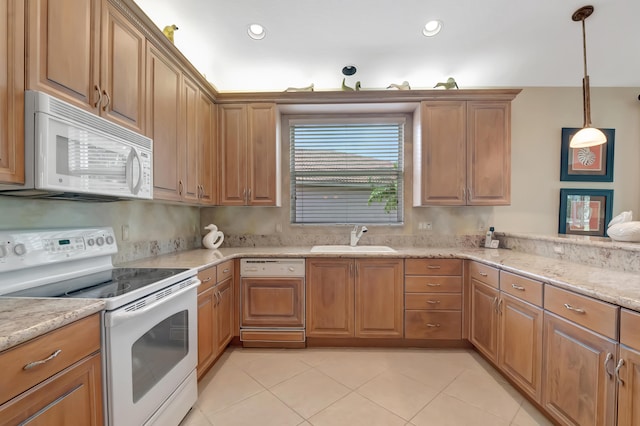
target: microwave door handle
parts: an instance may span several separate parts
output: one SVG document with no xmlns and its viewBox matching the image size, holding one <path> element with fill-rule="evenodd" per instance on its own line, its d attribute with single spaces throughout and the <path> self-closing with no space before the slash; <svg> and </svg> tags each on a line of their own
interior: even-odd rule
<svg viewBox="0 0 640 426">
<path fill-rule="evenodd" d="M 139 191 L 142 184 L 143 177 L 143 173 L 142 166 L 139 156 L 135 149 L 131 149 L 130 153 L 127 160 L 125 172 L 127 182 L 132 194 L 136 195 Z M 133 182 L 134 160 L 137 160 L 137 165 L 139 172 L 139 178 L 135 186 Z"/>
</svg>

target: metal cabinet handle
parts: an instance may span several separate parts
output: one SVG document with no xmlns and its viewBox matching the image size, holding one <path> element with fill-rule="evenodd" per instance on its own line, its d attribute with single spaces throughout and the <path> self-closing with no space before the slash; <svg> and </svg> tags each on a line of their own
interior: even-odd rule
<svg viewBox="0 0 640 426">
<path fill-rule="evenodd" d="M 220 303 L 221 299 L 221 295 L 219 291 L 217 289 L 214 293 L 215 297 L 216 297 L 216 301 L 215 306 L 218 306 Z"/>
<path fill-rule="evenodd" d="M 63 350 L 59 349 L 54 352 L 48 357 L 42 360 L 31 362 L 27 364 L 23 367 L 23 370 L 28 370 L 37 366 L 44 364 L 53 359 L 57 357 L 62 351 Z"/>
<path fill-rule="evenodd" d="M 209 277 L 203 279 L 202 282 L 202 283 L 206 283 L 210 281 L 211 281 L 212 277 L 209 276 Z"/>
<path fill-rule="evenodd" d="M 470 201 L 472 197 L 472 193 L 470 187 L 467 191 L 467 201 Z"/>
<path fill-rule="evenodd" d="M 463 187 L 462 190 L 462 199 L 463 201 L 466 200 L 466 188 Z"/>
<path fill-rule="evenodd" d="M 99 85 L 96 84 L 94 87 L 98 95 L 98 99 L 96 101 L 94 105 L 95 108 L 99 108 L 99 107 L 102 102 L 102 91 Z"/>
<path fill-rule="evenodd" d="M 426 285 L 430 287 L 438 287 L 442 284 L 436 283 L 427 283 Z"/>
<path fill-rule="evenodd" d="M 107 111 L 107 109 L 110 105 L 111 100 L 110 96 L 105 89 L 104 91 L 103 89 L 103 95 L 104 95 L 106 99 L 106 103 L 102 106 L 103 111 Z"/>
<path fill-rule="evenodd" d="M 429 323 L 427 323 L 426 326 L 432 328 L 437 328 L 441 327 L 441 324 L 437 323 L 435 324 Z"/>
<path fill-rule="evenodd" d="M 247 189 L 245 188 L 244 187 L 242 196 L 243 202 L 245 202 L 246 204 L 247 200 Z"/>
<path fill-rule="evenodd" d="M 442 267 L 439 265 L 428 265 L 427 268 L 430 269 L 439 269 Z"/>
<path fill-rule="evenodd" d="M 610 380 L 611 379 L 613 378 L 613 373 L 609 370 L 608 366 L 611 360 L 612 362 L 613 358 L 613 354 L 608 352 L 604 361 L 604 369 Z"/>
<path fill-rule="evenodd" d="M 183 185 L 182 180 L 179 180 L 179 195 L 182 195 L 183 191 Z"/>
<path fill-rule="evenodd" d="M 511 285 L 513 289 L 521 291 L 525 291 L 525 287 L 520 286 L 514 283 L 511 284 L 513 285 Z"/>
<path fill-rule="evenodd" d="M 624 386 L 624 380 L 621 378 L 620 373 L 621 368 L 623 367 L 625 363 L 624 359 L 621 358 L 618 363 L 616 367 L 615 372 L 616 378 L 619 384 L 619 385 Z"/>
<path fill-rule="evenodd" d="M 502 304 L 504 300 L 504 299 L 501 298 L 498 303 L 497 306 L 497 313 L 501 315 L 502 313 Z"/>
<path fill-rule="evenodd" d="M 427 300 L 426 303 L 431 304 L 439 304 L 440 302 L 440 300 Z"/>
<path fill-rule="evenodd" d="M 247 201 L 248 203 L 251 199 L 251 195 L 252 191 L 250 187 L 248 190 L 248 194 Z"/>
<path fill-rule="evenodd" d="M 223 271 L 223 273 L 228 273 L 229 272 L 229 268 L 225 268 Z"/>
<path fill-rule="evenodd" d="M 493 302 L 494 310 L 497 314 L 499 312 L 498 309 L 498 297 L 496 297 L 498 296 L 494 297 Z"/>
<path fill-rule="evenodd" d="M 573 307 L 573 306 L 565 302 L 564 307 L 567 309 L 575 312 L 581 314 L 585 314 L 586 312 L 584 309 L 580 308 Z"/>
<path fill-rule="evenodd" d="M 483 277 L 488 277 L 488 274 L 484 272 L 479 272 L 479 276 L 480 275 Z"/>
</svg>

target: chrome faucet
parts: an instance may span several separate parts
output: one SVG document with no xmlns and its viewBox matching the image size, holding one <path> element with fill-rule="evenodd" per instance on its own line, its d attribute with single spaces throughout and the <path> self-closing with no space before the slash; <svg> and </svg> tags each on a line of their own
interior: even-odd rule
<svg viewBox="0 0 640 426">
<path fill-rule="evenodd" d="M 369 230 L 365 227 L 367 226 L 362 226 L 358 232 L 358 227 L 356 224 L 350 234 L 350 245 L 352 246 L 356 246 L 359 240 L 365 232 Z"/>
</svg>

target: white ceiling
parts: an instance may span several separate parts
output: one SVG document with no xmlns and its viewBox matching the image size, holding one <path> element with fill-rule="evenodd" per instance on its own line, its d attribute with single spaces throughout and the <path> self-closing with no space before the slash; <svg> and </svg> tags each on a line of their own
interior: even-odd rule
<svg viewBox="0 0 640 426">
<path fill-rule="evenodd" d="M 352 87 L 359 79 L 363 89 L 380 89 L 407 79 L 413 88 L 429 88 L 453 75 L 461 88 L 548 86 L 580 86 L 583 72 L 581 23 L 571 20 L 572 13 L 586 3 L 581 0 L 181 0 L 135 0 L 159 27 L 176 23 L 175 44 L 219 91 L 281 91 L 289 87 L 303 87 L 313 83 L 316 90 L 339 90 L 343 76 L 341 70 L 346 65 L 356 65 L 358 72 L 346 80 Z M 586 21 L 588 68 L 592 87 L 640 87 L 640 0 L 594 0 L 595 12 Z M 420 33 L 423 26 L 429 19 L 441 19 L 445 24 L 437 37 L 427 38 Z M 249 23 L 261 23 L 268 33 L 262 41 L 249 39 L 246 30 Z"/>
</svg>

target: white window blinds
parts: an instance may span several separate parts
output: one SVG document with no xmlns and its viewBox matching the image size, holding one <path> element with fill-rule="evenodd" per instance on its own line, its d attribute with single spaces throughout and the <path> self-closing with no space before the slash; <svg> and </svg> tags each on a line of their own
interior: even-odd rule
<svg viewBox="0 0 640 426">
<path fill-rule="evenodd" d="M 404 122 L 397 119 L 393 122 L 378 122 L 368 120 L 364 123 L 290 123 L 291 223 L 348 223 L 379 224 L 401 223 L 403 216 L 403 156 Z"/>
</svg>

